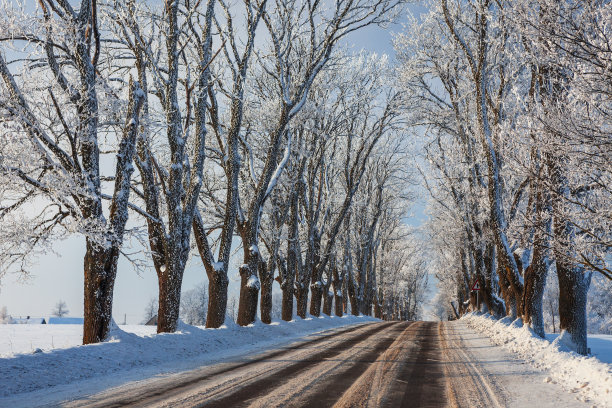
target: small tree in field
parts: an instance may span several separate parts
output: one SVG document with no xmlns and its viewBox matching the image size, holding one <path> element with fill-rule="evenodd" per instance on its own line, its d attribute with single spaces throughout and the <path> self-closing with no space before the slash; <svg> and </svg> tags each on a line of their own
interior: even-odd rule
<svg viewBox="0 0 612 408">
<path fill-rule="evenodd" d="M 63 317 L 69 313 L 69 311 L 66 304 L 64 300 L 59 300 L 56 305 L 54 309 L 52 311 L 52 316 L 61 317 L 59 318 Z"/>
<path fill-rule="evenodd" d="M 151 297 L 145 309 L 144 318 L 143 324 L 145 324 L 153 317 L 157 314 L 157 311 L 158 301 L 157 297 Z"/>
<path fill-rule="evenodd" d="M 7 307 L 5 306 L 3 306 L 0 310 L 0 324 L 7 324 L 10 322 L 11 318 L 7 311 Z"/>
<path fill-rule="evenodd" d="M 205 282 L 203 282 L 192 289 L 191 289 L 183 293 L 181 301 L 180 314 L 180 318 L 186 323 L 192 325 L 201 326 L 205 325 L 207 312 L 208 300 L 208 287 Z"/>
</svg>

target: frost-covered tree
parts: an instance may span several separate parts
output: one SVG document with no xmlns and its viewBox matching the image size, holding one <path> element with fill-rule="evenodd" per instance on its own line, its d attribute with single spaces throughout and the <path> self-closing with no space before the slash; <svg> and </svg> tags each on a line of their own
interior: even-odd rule
<svg viewBox="0 0 612 408">
<path fill-rule="evenodd" d="M 147 303 L 145 308 L 144 315 L 143 324 L 146 323 L 152 318 L 157 315 L 158 300 L 157 297 L 151 297 L 149 301 Z"/>
<path fill-rule="evenodd" d="M 271 317 L 272 319 L 276 320 L 280 320 L 282 317 L 282 295 L 278 293 L 274 293 L 272 296 Z"/>
<path fill-rule="evenodd" d="M 215 85 L 209 89 L 210 106 L 208 112 L 214 137 L 212 143 L 208 147 L 208 154 L 216 166 L 207 171 L 207 175 L 204 180 L 204 191 L 200 198 L 200 209 L 208 207 L 209 211 L 198 211 L 194 220 L 194 233 L 200 257 L 205 267 L 209 283 L 209 301 L 206 327 L 221 327 L 225 320 L 228 300 L 228 272 L 232 243 L 239 205 L 238 180 L 242 159 L 239 153 L 239 144 L 243 139 L 243 120 L 245 109 L 247 87 L 256 41 L 256 35 L 268 2 L 264 1 L 245 1 L 246 29 L 243 34 L 234 27 L 234 14 L 227 3 L 221 2 L 223 21 L 220 16 L 213 19 L 223 41 L 221 47 L 224 59 L 217 71 Z M 216 242 L 209 242 L 209 234 L 220 229 L 220 233 Z M 219 181 L 219 174 L 225 175 L 225 184 Z"/>
<path fill-rule="evenodd" d="M 8 324 L 10 323 L 12 319 L 10 315 L 8 313 L 7 308 L 6 306 L 2 306 L 2 308 L 0 308 L 0 324 Z"/>
<path fill-rule="evenodd" d="M 402 236 L 406 231 L 401 228 L 398 221 L 406 210 L 410 200 L 406 189 L 412 184 L 406 174 L 407 164 L 405 158 L 404 141 L 399 137 L 391 137 L 383 142 L 371 157 L 351 209 L 350 227 L 346 232 L 351 235 L 345 242 L 345 259 L 344 268 L 347 272 L 347 280 L 352 312 L 356 314 L 362 313 L 368 315 L 375 314 L 378 318 L 383 316 L 383 299 L 385 295 L 385 279 L 395 278 L 385 268 L 385 260 L 392 240 L 405 241 L 406 237 Z"/>
<path fill-rule="evenodd" d="M 66 302 L 62 301 L 64 300 L 59 300 L 54 308 L 51 313 L 52 316 L 61 317 L 59 318 L 63 317 L 69 313 L 69 311 L 67 308 Z"/>
<path fill-rule="evenodd" d="M 586 352 L 586 295 L 592 270 L 609 276 L 607 236 L 609 204 L 607 182 L 610 172 L 606 164 L 607 152 L 601 148 L 609 118 L 604 104 L 608 73 L 601 69 L 610 54 L 603 2 L 541 1 L 496 2 L 486 0 L 451 2 L 441 0 L 429 2 L 430 13 L 412 24 L 411 35 L 401 36 L 397 41 L 411 124 L 425 127 L 423 176 L 432 200 L 430 211 L 435 221 L 428 224 L 437 257 L 451 263 L 440 270 L 440 280 L 454 287 L 453 312 L 459 315 L 469 308 L 482 310 L 470 290 L 476 280 L 483 289 L 480 299 L 489 312 L 519 317 L 539 335 L 544 336 L 543 299 L 547 273 L 555 270 L 559 281 L 559 315 L 566 344 L 581 353 Z"/>
<path fill-rule="evenodd" d="M 554 237 L 552 243 L 559 286 L 559 315 L 563 342 L 580 353 L 586 353 L 587 313 L 587 294 L 593 270 L 612 280 L 609 266 L 610 192 L 607 187 L 612 177 L 609 161 L 609 149 L 605 148 L 609 141 L 610 112 L 609 107 L 610 75 L 606 67 L 612 57 L 610 49 L 610 26 L 605 22 L 609 15 L 609 3 L 602 1 L 581 2 L 573 1 L 543 1 L 518 1 L 513 10 L 522 34 L 529 39 L 528 56 L 538 71 L 541 89 L 537 105 L 531 114 L 533 127 L 546 135 L 543 150 L 550 168 L 551 176 L 546 184 L 551 194 Z"/>
<path fill-rule="evenodd" d="M 107 49 L 101 41 L 97 1 L 72 2 L 48 0 L 39 2 L 40 7 L 30 13 L 25 11 L 25 5 L 16 2 L 2 4 L 2 53 L 0 57 L 0 114 L 2 118 L 0 157 L 1 197 L 0 217 L 2 221 L 1 256 L 2 274 L 13 266 L 25 271 L 28 256 L 41 247 L 45 248 L 53 238 L 73 233 L 83 234 L 86 242 L 84 265 L 84 311 L 83 344 L 103 341 L 108 333 L 111 318 L 113 289 L 127 218 L 136 137 L 144 95 L 138 82 L 125 77 L 121 85 L 111 81 L 112 74 L 107 65 L 101 64 Z M 116 165 L 111 169 L 101 169 L 102 147 L 110 139 Z M 106 176 L 114 185 L 104 192 L 102 183 Z"/>
<path fill-rule="evenodd" d="M 237 323 L 238 315 L 238 303 L 239 301 L 237 296 L 233 295 L 229 297 L 227 304 L 227 317 L 231 322 L 236 323 Z"/>
<path fill-rule="evenodd" d="M 587 313 L 588 319 L 588 332 L 593 333 L 612 334 L 612 296 L 609 295 L 612 293 L 612 282 L 599 275 L 594 275 L 592 283 L 588 295 Z"/>
<path fill-rule="evenodd" d="M 556 333 L 559 331 L 559 295 L 558 282 L 556 276 L 549 273 L 543 298 L 544 318 L 545 329 L 549 332 Z"/>
<path fill-rule="evenodd" d="M 119 60 L 128 60 L 134 63 L 144 96 L 143 124 L 138 128 L 137 165 L 140 177 L 139 188 L 134 188 L 137 196 L 144 202 L 150 250 L 159 285 L 158 332 L 175 332 L 179 315 L 182 278 L 190 250 L 192 225 L 197 216 L 197 204 L 202 184 L 207 132 L 206 118 L 211 80 L 211 64 L 213 57 L 212 39 L 215 0 L 205 2 L 185 3 L 177 1 L 166 2 L 165 7 L 152 7 L 132 1 L 124 2 L 112 1 L 106 10 L 116 36 L 114 52 Z M 133 70 L 131 63 L 117 68 L 118 72 Z"/>
<path fill-rule="evenodd" d="M 238 213 L 237 228 L 242 240 L 244 262 L 241 268 L 241 286 L 239 324 L 244 325 L 250 324 L 255 319 L 258 295 L 261 284 L 257 276 L 263 261 L 259 246 L 259 233 L 262 211 L 289 158 L 293 133 L 290 124 L 304 106 L 315 79 L 331 59 L 333 50 L 342 39 L 352 32 L 369 25 L 383 24 L 393 20 L 402 2 L 398 0 L 357 1 L 339 2 L 329 10 L 324 2 L 303 2 L 299 0 L 287 0 L 274 3 L 262 17 L 270 40 L 266 54 L 259 53 L 262 70 L 273 79 L 273 86 L 267 89 L 267 98 L 263 99 L 272 110 L 273 116 L 264 126 L 253 129 L 254 136 L 266 141 L 259 166 L 250 163 L 252 180 L 248 182 L 247 195 L 240 196 Z M 252 143 L 245 138 L 245 143 Z"/>
<path fill-rule="evenodd" d="M 208 302 L 208 287 L 203 282 L 195 287 L 182 293 L 180 317 L 185 323 L 192 325 L 203 326 L 206 322 L 206 318 Z"/>
</svg>

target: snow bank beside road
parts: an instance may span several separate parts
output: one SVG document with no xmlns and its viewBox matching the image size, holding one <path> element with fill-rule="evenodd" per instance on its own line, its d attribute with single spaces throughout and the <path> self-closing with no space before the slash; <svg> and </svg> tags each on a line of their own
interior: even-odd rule
<svg viewBox="0 0 612 408">
<path fill-rule="evenodd" d="M 513 322 L 508 318 L 497 320 L 489 315 L 471 313 L 462 318 L 470 327 L 487 336 L 495 343 L 517 354 L 532 365 L 548 372 L 549 376 L 546 381 L 558 383 L 568 390 L 576 394 L 583 400 L 588 400 L 604 407 L 612 407 L 612 364 L 607 364 L 594 357 L 582 356 L 567 350 L 557 342 L 539 338 L 528 327 L 524 327 L 519 319 Z M 602 356 L 602 360 L 608 361 L 610 356 Z"/>
<path fill-rule="evenodd" d="M 0 398 L 95 378 L 97 389 L 105 384 L 114 385 L 119 381 L 144 379 L 160 373 L 181 371 L 248 353 L 255 352 L 300 338 L 308 334 L 334 328 L 378 320 L 370 317 L 345 316 L 341 317 L 297 319 L 291 322 L 273 322 L 270 326 L 259 322 L 247 327 L 229 325 L 219 329 L 210 329 L 180 324 L 178 333 L 168 334 L 150 334 L 151 327 L 141 326 L 128 326 L 133 332 L 124 331 L 118 327 L 114 327 L 107 342 L 92 345 L 67 347 L 67 343 L 74 342 L 74 330 L 82 331 L 81 325 L 69 329 L 47 325 L 37 326 L 34 333 L 31 326 L 24 334 L 33 338 L 53 338 L 54 345 L 65 348 L 44 349 L 34 348 L 26 354 L 14 354 L 7 356 L 7 350 L 0 350 L 4 358 L 0 358 Z M 3 324 L 0 328 L 0 337 L 7 333 L 1 332 L 13 329 L 14 344 L 28 344 L 28 339 L 20 338 L 14 327 L 6 328 Z M 88 386 L 80 386 L 80 391 L 88 391 Z M 109 377 L 109 381 L 97 380 L 101 377 Z"/>
</svg>

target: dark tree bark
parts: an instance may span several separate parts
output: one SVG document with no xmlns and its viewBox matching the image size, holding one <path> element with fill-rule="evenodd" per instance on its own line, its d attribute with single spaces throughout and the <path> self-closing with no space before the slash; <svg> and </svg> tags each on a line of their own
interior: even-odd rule
<svg viewBox="0 0 612 408">
<path fill-rule="evenodd" d="M 110 323 L 112 316 L 113 288 L 117 271 L 117 264 L 119 251 L 117 247 L 113 247 L 108 250 L 101 249 L 98 245 L 87 240 L 86 253 L 84 260 L 84 311 L 83 344 L 88 344 L 100 342 L 106 339 L 109 332 Z"/>
<path fill-rule="evenodd" d="M 324 289 L 321 281 L 317 281 L 311 284 L 310 289 L 311 294 L 310 303 L 310 314 L 313 316 L 320 316 L 323 295 L 324 293 Z"/>
<path fill-rule="evenodd" d="M 332 314 L 332 305 L 334 297 L 334 295 L 330 290 L 331 283 L 331 279 L 328 279 L 324 287 L 323 311 L 323 313 L 329 316 L 333 315 Z"/>
<path fill-rule="evenodd" d="M 282 319 L 290 322 L 293 318 L 293 311 L 295 288 L 295 280 L 299 273 L 299 265 L 300 259 L 299 254 L 300 250 L 299 245 L 299 233 L 298 229 L 299 219 L 299 198 L 297 190 L 292 193 L 290 200 L 290 217 L 288 225 L 287 257 L 286 264 L 286 268 L 281 268 L 282 278 L 281 284 L 282 296 Z"/>
<path fill-rule="evenodd" d="M 379 318 L 377 319 L 382 319 L 384 318 L 383 313 L 383 306 L 382 302 L 383 296 L 382 291 L 378 291 L 375 298 L 374 307 L 374 317 Z"/>
<path fill-rule="evenodd" d="M 209 279 L 208 301 L 208 305 L 206 323 L 206 328 L 219 328 L 224 324 L 225 320 L 228 299 L 227 294 L 229 281 L 226 273 L 222 271 L 216 271 L 208 275 Z"/>
<path fill-rule="evenodd" d="M 499 283 L 500 287 L 501 296 L 504 301 L 506 313 L 506 316 L 510 317 L 514 319 L 517 317 L 517 306 L 509 284 L 507 281 L 505 268 L 501 265 L 502 261 L 498 256 L 499 252 L 495 246 L 495 256 L 497 257 L 496 268 Z"/>
<path fill-rule="evenodd" d="M 279 274 L 275 280 L 277 280 L 280 286 L 282 292 L 281 303 L 281 319 L 285 321 L 291 321 L 293 318 L 293 300 L 294 296 L 293 291 L 293 283 L 291 283 L 291 290 L 287 290 L 285 286 L 286 282 L 284 278 L 288 276 L 287 265 L 287 261 L 281 257 L 278 260 Z"/>
<path fill-rule="evenodd" d="M 311 294 L 310 305 L 310 314 L 317 317 L 320 316 L 322 302 L 322 298 L 324 294 L 323 271 L 319 266 L 321 259 L 321 237 L 315 227 L 312 234 L 313 250 L 313 255 L 311 261 L 312 268 L 310 290 Z"/>
<path fill-rule="evenodd" d="M 160 299 L 159 304 L 157 323 L 157 333 L 172 333 L 176 330 L 178 321 L 180 306 L 180 300 L 182 281 L 182 273 L 177 273 L 168 267 L 162 274 L 158 280 L 159 294 Z"/>
<path fill-rule="evenodd" d="M 303 284 L 299 284 L 295 289 L 296 305 L 296 314 L 302 318 L 306 318 L 306 315 L 308 303 L 308 286 Z"/>
<path fill-rule="evenodd" d="M 357 316 L 360 314 L 359 304 L 355 287 L 355 284 L 352 277 L 352 273 L 350 270 L 346 272 L 348 276 L 347 283 L 347 288 L 351 306 L 351 311 L 352 315 Z"/>
<path fill-rule="evenodd" d="M 257 261 L 254 265 L 250 264 L 245 264 L 241 266 L 239 270 L 241 279 L 241 285 L 239 303 L 239 309 L 237 323 L 242 326 L 247 326 L 255 321 L 257 310 L 257 303 L 260 286 L 259 281 L 252 278 L 255 276 L 252 271 L 257 270 L 259 262 Z"/>
<path fill-rule="evenodd" d="M 343 315 L 348 313 L 348 305 L 349 299 L 348 290 L 348 286 L 347 271 L 343 270 L 342 277 L 343 275 L 342 284 L 342 311 Z"/>
<path fill-rule="evenodd" d="M 117 269 L 117 265 L 125 227 L 128 217 L 127 207 L 128 207 L 133 158 L 135 153 L 136 137 L 139 128 L 140 112 L 145 98 L 139 84 L 129 81 L 130 97 L 123 134 L 117 157 L 115 187 L 110 209 L 110 225 L 111 229 L 108 240 L 112 245 L 106 250 L 87 238 L 86 253 L 84 260 L 84 310 L 83 345 L 103 341 L 108 335 L 112 313 L 113 292 Z M 98 217 L 102 216 L 101 212 Z"/>
<path fill-rule="evenodd" d="M 583 355 L 587 355 L 587 318 L 586 314 L 587 296 L 589 284 L 589 273 L 584 271 L 582 268 L 567 262 L 557 260 L 557 271 L 559 286 L 559 307 L 560 331 L 565 330 L 570 337 L 576 352 Z"/>
<path fill-rule="evenodd" d="M 551 232 L 551 221 L 550 196 L 543 191 L 540 179 L 541 173 L 532 179 L 530 196 L 533 207 L 534 232 L 532 262 L 525 270 L 524 275 L 524 282 L 523 321 L 532 328 L 537 335 L 544 338 L 545 334 L 544 330 L 543 311 L 543 297 L 549 265 L 548 253 L 549 241 L 547 237 Z M 534 159 L 538 158 L 537 154 L 533 154 Z"/>
<path fill-rule="evenodd" d="M 286 321 L 291 321 L 293 318 L 294 294 L 295 290 L 294 284 L 296 264 L 295 260 L 290 259 L 293 254 L 289 253 L 287 259 L 287 266 L 284 271 L 285 277 L 281 283 L 282 297 L 282 319 Z"/>
<path fill-rule="evenodd" d="M 553 207 L 555 240 L 554 250 L 559 288 L 559 310 L 560 332 L 566 331 L 570 339 L 570 345 L 578 354 L 587 355 L 587 318 L 586 314 L 587 294 L 591 278 L 591 272 L 586 270 L 574 261 L 573 250 L 575 230 L 569 220 L 565 219 L 563 209 L 564 201 L 569 194 L 566 180 L 562 168 L 555 166 L 553 180 L 557 189 Z"/>
<path fill-rule="evenodd" d="M 344 304 L 343 289 L 344 271 L 339 271 L 337 265 L 334 265 L 333 272 L 333 280 L 332 282 L 334 294 L 334 307 L 335 315 L 342 318 L 344 311 Z"/>
<path fill-rule="evenodd" d="M 261 285 L 260 315 L 262 323 L 270 324 L 272 320 L 271 318 L 272 304 L 272 286 L 274 281 L 273 279 L 274 269 L 273 262 L 271 259 L 270 264 L 272 265 L 269 270 L 265 261 L 261 261 L 259 265 L 259 274 Z"/>
<path fill-rule="evenodd" d="M 505 315 L 505 306 L 494 291 L 493 284 L 493 269 L 495 252 L 492 244 L 487 244 L 484 256 L 484 266 L 485 270 L 484 275 L 484 286 L 485 290 L 483 294 L 488 307 L 491 314 L 497 317 L 501 317 Z"/>
</svg>

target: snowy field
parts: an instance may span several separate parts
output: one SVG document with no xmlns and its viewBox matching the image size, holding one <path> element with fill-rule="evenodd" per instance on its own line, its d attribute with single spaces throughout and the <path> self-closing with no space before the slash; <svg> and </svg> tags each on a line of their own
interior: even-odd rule
<svg viewBox="0 0 612 408">
<path fill-rule="evenodd" d="M 253 353 L 298 339 L 306 335 L 329 329 L 378 320 L 370 317 L 345 316 L 341 318 L 327 317 L 298 319 L 291 322 L 273 322 L 270 326 L 259 322 L 247 327 L 227 325 L 219 329 L 210 329 L 180 324 L 178 333 L 168 334 L 155 334 L 155 326 L 115 326 L 108 341 L 103 343 L 84 346 L 80 345 L 82 325 L 0 325 L 0 406 L 30 406 L 34 400 L 39 404 L 50 404 L 72 396 L 96 392 L 131 381 L 138 381 L 152 376 L 191 369 L 204 364 L 218 362 L 249 353 Z"/>
<path fill-rule="evenodd" d="M 596 403 L 598 407 L 612 407 L 612 335 L 588 335 L 588 345 L 591 350 L 592 356 L 582 356 L 570 351 L 561 342 L 558 334 L 548 334 L 546 339 L 539 338 L 527 327 L 522 325 L 520 320 L 513 321 L 509 318 L 497 320 L 488 315 L 471 313 L 462 318 L 470 327 L 487 336 L 495 343 L 514 353 L 535 367 L 548 373 L 543 381 L 559 384 L 568 391 L 577 395 L 579 399 L 592 401 Z"/>
</svg>

